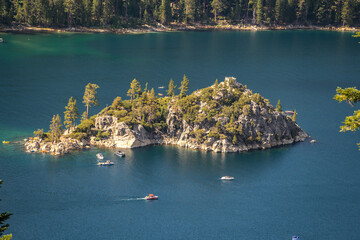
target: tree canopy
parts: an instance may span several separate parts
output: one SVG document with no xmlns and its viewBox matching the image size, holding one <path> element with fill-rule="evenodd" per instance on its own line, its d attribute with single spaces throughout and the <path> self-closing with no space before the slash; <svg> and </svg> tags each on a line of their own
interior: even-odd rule
<svg viewBox="0 0 360 240">
<path fill-rule="evenodd" d="M 4 231 L 8 229 L 9 228 L 9 224 L 5 224 L 5 221 L 9 219 L 12 214 L 11 214 L 8 212 L 2 212 L 4 213 L 0 213 L 0 240 L 3 239 L 11 239 L 11 235 L 6 235 L 2 237 L 1 236 L 3 235 Z M 0 187 L 1 189 L 1 185 L 3 182 L 4 181 L 0 180 Z"/>
<path fill-rule="evenodd" d="M 254 23 L 262 25 L 285 24 L 315 25 L 356 26 L 360 25 L 360 0 L 354 0 L 229 0 L 161 0 L 154 1 L 142 0 L 42 0 L 0 0 L 0 24 L 9 25 L 13 23 L 47 27 L 74 27 L 81 26 L 85 27 L 98 26 L 105 27 L 109 26 L 118 28 L 146 24 L 154 24 L 158 22 L 165 24 L 172 22 L 185 23 L 199 22 L 204 23 L 212 23 L 222 20 L 235 24 L 245 24 Z"/>
<path fill-rule="evenodd" d="M 91 105 L 95 106 L 99 105 L 98 101 L 98 97 L 96 96 L 97 92 L 96 90 L 100 87 L 96 84 L 88 83 L 86 87 L 85 86 L 85 90 L 83 98 L 83 102 L 85 105 L 87 109 L 86 114 L 86 118 L 90 117 L 89 116 L 89 108 Z"/>
<path fill-rule="evenodd" d="M 343 89 L 339 87 L 336 90 L 337 94 L 334 97 L 334 99 L 340 102 L 346 101 L 347 102 L 352 106 L 356 103 L 360 101 L 360 91 L 356 89 L 356 87 L 347 88 Z M 355 113 L 351 116 L 346 117 L 344 122 L 342 123 L 345 125 L 340 126 L 340 130 L 341 132 L 352 131 L 356 131 L 359 129 L 360 125 L 360 109 L 353 112 Z M 360 144 L 358 144 L 359 146 L 360 148 Z"/>
<path fill-rule="evenodd" d="M 79 113 L 76 104 L 76 100 L 72 97 L 71 97 L 68 102 L 67 106 L 65 106 L 66 111 L 64 113 L 64 124 L 67 129 L 71 129 L 71 128 L 75 127 L 75 122 L 78 117 L 79 117 Z"/>
</svg>

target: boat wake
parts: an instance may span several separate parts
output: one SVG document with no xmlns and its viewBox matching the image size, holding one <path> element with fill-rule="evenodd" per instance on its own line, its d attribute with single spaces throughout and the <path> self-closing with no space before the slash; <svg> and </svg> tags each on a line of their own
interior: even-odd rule
<svg viewBox="0 0 360 240">
<path fill-rule="evenodd" d="M 128 198 L 124 199 L 119 199 L 119 201 L 132 201 L 145 200 L 145 198 Z"/>
</svg>

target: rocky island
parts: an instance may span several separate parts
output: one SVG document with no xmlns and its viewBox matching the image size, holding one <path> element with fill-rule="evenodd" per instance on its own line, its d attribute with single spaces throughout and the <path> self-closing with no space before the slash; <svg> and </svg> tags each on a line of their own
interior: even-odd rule
<svg viewBox="0 0 360 240">
<path fill-rule="evenodd" d="M 296 111 L 292 117 L 282 112 L 280 103 L 274 108 L 269 101 L 257 93 L 253 93 L 247 86 L 237 82 L 235 78 L 229 76 L 222 82 L 216 81 L 212 86 L 198 90 L 187 96 L 189 81 L 184 74 L 179 94 L 175 95 L 176 87 L 171 79 L 166 97 L 156 97 L 154 89 L 148 90 L 146 86 L 143 91 L 138 81 L 134 79 L 128 92 L 129 100 L 124 100 L 120 97 L 116 97 L 111 106 L 106 107 L 99 113 L 89 118 L 89 108 L 91 104 L 97 104 L 96 95 L 97 84 L 88 84 L 84 96 L 84 102 L 87 107 L 80 124 L 75 125 L 75 121 L 78 116 L 75 99 L 71 98 L 65 112 L 65 132 L 61 127 L 62 123 L 59 115 L 53 117 L 50 127 L 50 131 L 46 133 L 42 130 L 34 131 L 36 136 L 25 141 L 26 152 L 43 152 L 55 154 L 64 154 L 72 150 L 76 150 L 93 146 L 101 146 L 111 148 L 133 148 L 156 144 L 170 144 L 195 149 L 218 152 L 240 152 L 258 149 L 265 149 L 303 141 L 309 136 L 296 124 Z"/>
</svg>

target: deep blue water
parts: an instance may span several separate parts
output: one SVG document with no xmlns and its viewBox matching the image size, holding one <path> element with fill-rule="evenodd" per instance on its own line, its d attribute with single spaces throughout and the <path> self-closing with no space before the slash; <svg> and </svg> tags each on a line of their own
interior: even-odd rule
<svg viewBox="0 0 360 240">
<path fill-rule="evenodd" d="M 28 35 L 6 34 L 0 35 L 8 42 L 0 45 L 0 140 L 18 141 L 29 135 L 38 127 L 47 130 L 52 114 L 62 114 L 69 97 L 73 96 L 78 100 L 80 111 L 86 110 L 80 103 L 84 88 L 88 81 L 100 85 L 99 94 L 100 106 L 91 109 L 93 115 L 119 95 L 125 98 L 131 80 L 136 77 L 143 85 L 147 82 L 159 92 L 158 86 L 167 86 L 170 77 L 179 85 L 184 73 L 189 77 L 191 91 L 210 85 L 217 79 L 222 80 L 226 76 L 234 76 L 241 82 L 270 100 L 275 105 L 280 98 L 284 109 L 297 109 L 299 125 L 317 141 L 316 145 L 307 142 L 276 149 L 234 154 L 219 154 L 200 152 L 172 146 L 155 146 L 125 151 L 127 156 L 121 159 L 108 150 L 93 149 L 60 157 L 24 153 L 21 144 L 0 145 L 0 179 L 5 180 L 0 192 L 0 212 L 7 211 L 13 213 L 7 233 L 13 233 L 14 239 L 275 239 L 291 239 L 291 235 L 299 235 L 303 239 L 360 239 L 360 152 L 355 144 L 360 141 L 359 133 L 339 133 L 339 127 L 345 116 L 356 110 L 345 103 L 340 104 L 332 99 L 337 87 L 360 86 L 360 44 L 348 33 L 317 31 L 292 31 L 270 32 L 193 32 L 134 35 L 86 34 L 38 34 Z M 116 164 L 111 167 L 97 167 L 95 154 L 100 151 Z M 148 202 L 140 199 L 150 192 L 160 196 L 158 201 Z M 217 180 L 224 175 L 232 175 L 237 179 L 231 183 Z"/>
</svg>

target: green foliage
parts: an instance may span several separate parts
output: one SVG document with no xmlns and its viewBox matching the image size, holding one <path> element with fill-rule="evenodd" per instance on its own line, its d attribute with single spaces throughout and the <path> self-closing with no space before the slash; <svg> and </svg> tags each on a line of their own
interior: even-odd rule
<svg viewBox="0 0 360 240">
<path fill-rule="evenodd" d="M 175 92 L 176 86 L 175 87 L 173 79 L 170 79 L 170 80 L 167 93 L 168 96 L 171 97 L 175 96 Z"/>
<path fill-rule="evenodd" d="M 8 234 L 8 235 L 1 236 L 0 239 L 1 240 L 11 240 L 12 238 L 12 234 Z"/>
<path fill-rule="evenodd" d="M 98 85 L 94 84 L 88 83 L 86 87 L 85 86 L 85 90 L 83 98 L 83 102 L 85 105 L 87 109 L 86 114 L 86 118 L 89 118 L 89 108 L 91 105 L 95 106 L 99 105 L 97 96 L 96 95 L 97 91 L 96 91 L 99 87 Z"/>
<path fill-rule="evenodd" d="M 99 140 L 108 138 L 110 135 L 110 133 L 109 132 L 105 132 L 100 130 L 98 130 L 98 132 L 96 136 L 95 141 L 99 141 Z"/>
<path fill-rule="evenodd" d="M 161 1 L 160 12 L 160 19 L 162 24 L 168 24 L 171 20 L 171 14 L 170 1 L 168 0 L 163 0 Z"/>
<path fill-rule="evenodd" d="M 138 95 L 140 95 L 142 91 L 141 86 L 137 80 L 135 79 L 134 78 L 130 85 L 130 88 L 127 93 L 127 96 L 131 97 L 131 103 L 133 99 L 133 98 L 138 97 L 140 96 Z"/>
<path fill-rule="evenodd" d="M 122 98 L 118 96 L 118 97 L 115 98 L 111 106 L 112 109 L 119 109 L 123 106 L 122 102 Z"/>
<path fill-rule="evenodd" d="M 295 109 L 292 117 L 292 121 L 296 122 L 297 118 L 297 113 Z"/>
<path fill-rule="evenodd" d="M 280 99 L 279 99 L 277 104 L 275 110 L 279 112 L 282 112 L 282 107 Z"/>
<path fill-rule="evenodd" d="M 41 139 L 43 139 L 47 136 L 46 135 L 43 130 L 44 129 L 39 129 L 33 132 L 33 134 L 37 137 Z"/>
<path fill-rule="evenodd" d="M 207 136 L 207 137 L 211 138 L 215 138 L 213 139 L 218 140 L 220 138 L 220 134 L 216 131 L 210 131 Z"/>
<path fill-rule="evenodd" d="M 7 212 L 2 212 L 4 213 L 0 213 L 0 236 L 2 236 L 3 232 L 8 229 L 9 225 L 10 224 L 5 224 L 5 221 L 9 219 L 12 214 L 11 214 Z M 3 182 L 4 181 L 0 180 L 0 187 Z M 7 239 L 11 239 L 11 237 L 9 238 L 4 238 Z"/>
<path fill-rule="evenodd" d="M 235 145 L 238 143 L 238 139 L 237 138 L 235 134 L 232 140 L 232 144 Z"/>
<path fill-rule="evenodd" d="M 246 116 L 250 116 L 251 114 L 251 109 L 250 105 L 245 105 L 242 110 L 244 115 Z"/>
<path fill-rule="evenodd" d="M 113 27 L 118 28 L 140 26 L 144 24 L 151 25 L 159 21 L 165 25 L 173 21 L 183 23 L 209 23 L 218 21 L 235 24 L 242 23 L 253 23 L 270 25 L 277 24 L 318 24 L 325 25 L 330 24 L 337 26 L 341 24 L 345 26 L 358 26 L 360 22 L 360 2 L 356 0 L 259 0 L 238 0 L 234 1 L 226 0 L 199 1 L 193 0 L 161 0 L 156 1 L 140 0 L 132 1 L 124 0 L 15 0 L 0 0 L 0 23 L 6 25 L 28 24 L 33 26 L 54 27 L 61 27 L 65 28 L 72 27 Z"/>
<path fill-rule="evenodd" d="M 79 117 L 79 113 L 76 104 L 76 100 L 71 97 L 66 107 L 65 106 L 66 111 L 64 113 L 64 124 L 67 129 L 71 129 L 71 128 L 75 127 L 75 122 L 78 117 Z"/>
<path fill-rule="evenodd" d="M 57 142 L 59 139 L 63 131 L 62 128 L 62 122 L 60 117 L 57 113 L 57 115 L 53 115 L 52 122 L 51 120 L 50 128 L 51 138 L 53 142 Z"/>
<path fill-rule="evenodd" d="M 189 82 L 188 78 L 184 75 L 183 77 L 183 81 L 181 82 L 181 86 L 179 87 L 180 91 L 179 97 L 181 98 L 185 97 L 187 92 L 188 92 L 189 88 Z"/>
<path fill-rule="evenodd" d="M 360 91 L 356 89 L 356 87 L 342 89 L 342 88 L 338 87 L 336 90 L 337 94 L 334 97 L 334 99 L 340 102 L 344 101 L 348 102 L 351 106 L 359 101 L 360 101 Z M 359 129 L 360 125 L 360 110 L 355 110 L 353 116 L 348 116 L 345 118 L 344 125 L 339 127 L 341 132 L 351 131 L 355 131 Z"/>
</svg>

